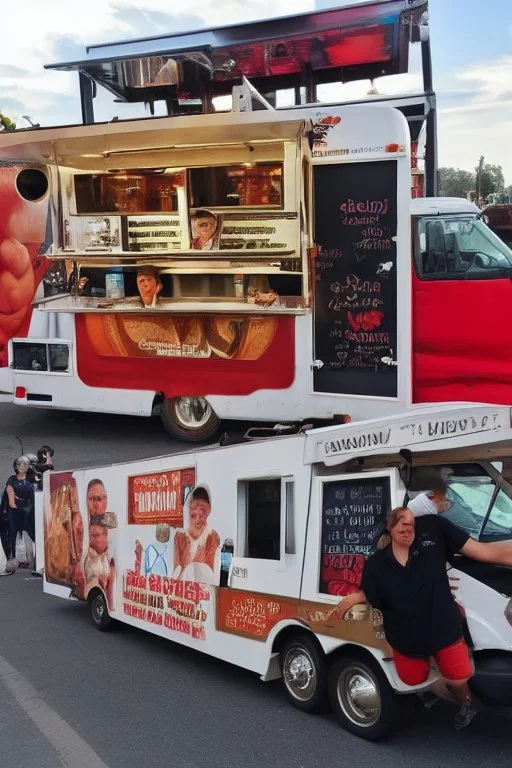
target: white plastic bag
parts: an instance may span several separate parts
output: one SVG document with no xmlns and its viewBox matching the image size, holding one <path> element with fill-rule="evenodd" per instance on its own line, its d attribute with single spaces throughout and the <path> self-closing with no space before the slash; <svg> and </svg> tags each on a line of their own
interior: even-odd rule
<svg viewBox="0 0 512 768">
<path fill-rule="evenodd" d="M 15 555 L 18 567 L 25 567 L 27 560 L 27 553 L 24 539 L 22 535 L 19 533 L 16 539 L 16 544 Z"/>
<path fill-rule="evenodd" d="M 1 544 L 0 545 L 0 574 L 3 574 L 5 571 L 7 561 L 6 558 L 5 553 Z"/>
<path fill-rule="evenodd" d="M 25 546 L 26 557 L 26 561 L 28 564 L 29 569 L 34 570 L 35 566 L 35 546 L 33 541 L 25 530 L 23 533 L 23 538 Z"/>
</svg>

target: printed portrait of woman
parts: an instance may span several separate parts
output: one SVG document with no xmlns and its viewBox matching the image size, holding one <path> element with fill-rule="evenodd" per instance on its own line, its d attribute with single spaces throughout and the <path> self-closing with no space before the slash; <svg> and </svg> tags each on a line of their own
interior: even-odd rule
<svg viewBox="0 0 512 768">
<path fill-rule="evenodd" d="M 45 576 L 47 581 L 71 587 L 72 591 L 71 596 L 84 598 L 84 575 L 82 562 L 84 550 L 84 529 L 82 516 L 80 510 L 76 482 L 69 473 L 63 473 L 60 478 L 56 478 L 51 491 L 50 504 L 45 523 Z M 60 485 L 54 485 L 60 479 Z"/>
<path fill-rule="evenodd" d="M 208 210 L 204 209 L 197 209 L 191 213 L 191 232 L 192 248 L 196 250 L 210 250 L 219 248 L 220 224 L 219 217 Z"/>
<path fill-rule="evenodd" d="M 211 502 L 208 490 L 202 486 L 198 486 L 189 494 L 185 506 L 185 519 L 188 523 L 188 529 L 181 531 L 177 531 L 174 538 L 174 565 L 173 578 L 181 580 L 194 581 L 206 584 L 218 585 L 220 576 L 220 538 L 218 533 L 208 525 L 208 519 L 211 512 Z"/>
</svg>

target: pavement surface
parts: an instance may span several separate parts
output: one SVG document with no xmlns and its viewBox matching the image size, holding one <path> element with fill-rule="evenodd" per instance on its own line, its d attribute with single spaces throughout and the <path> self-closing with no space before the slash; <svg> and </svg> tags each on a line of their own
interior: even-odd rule
<svg viewBox="0 0 512 768">
<path fill-rule="evenodd" d="M 342 731 L 331 714 L 311 717 L 296 710 L 287 701 L 281 682 L 263 683 L 255 675 L 125 625 L 110 633 L 100 633 L 91 625 L 85 605 L 43 595 L 41 580 L 20 569 L 14 576 L 0 578 L 0 766 L 12 768 L 194 768 L 237 767 L 328 768 L 356 765 L 383 768 L 481 768 L 482 764 L 509 766 L 512 721 L 506 713 L 482 712 L 466 731 L 458 732 L 453 729 L 453 708 L 443 703 L 419 712 L 397 736 L 380 744 L 367 743 Z M 34 450 L 45 441 L 55 446 L 58 469 L 88 466 L 178 451 L 156 421 L 31 411 L 0 404 L 0 471 L 7 475 L 19 447 L 16 434 L 23 440 L 25 450 Z"/>
</svg>

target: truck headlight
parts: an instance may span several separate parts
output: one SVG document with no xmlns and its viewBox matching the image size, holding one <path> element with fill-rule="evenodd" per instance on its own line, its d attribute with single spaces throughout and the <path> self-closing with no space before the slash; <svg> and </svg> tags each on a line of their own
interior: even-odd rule
<svg viewBox="0 0 512 768">
<path fill-rule="evenodd" d="M 505 616 L 509 624 L 512 626 L 512 599 L 510 599 L 505 609 Z"/>
</svg>

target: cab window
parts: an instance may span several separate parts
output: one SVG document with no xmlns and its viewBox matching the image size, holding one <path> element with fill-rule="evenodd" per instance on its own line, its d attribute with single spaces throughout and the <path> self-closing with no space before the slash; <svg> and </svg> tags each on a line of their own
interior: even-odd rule
<svg viewBox="0 0 512 768">
<path fill-rule="evenodd" d="M 416 244 L 416 270 L 419 277 L 426 280 L 459 279 L 482 279 L 503 277 L 503 270 L 512 270 L 512 251 L 477 216 L 454 216 L 438 217 L 425 217 L 418 220 Z"/>
</svg>

